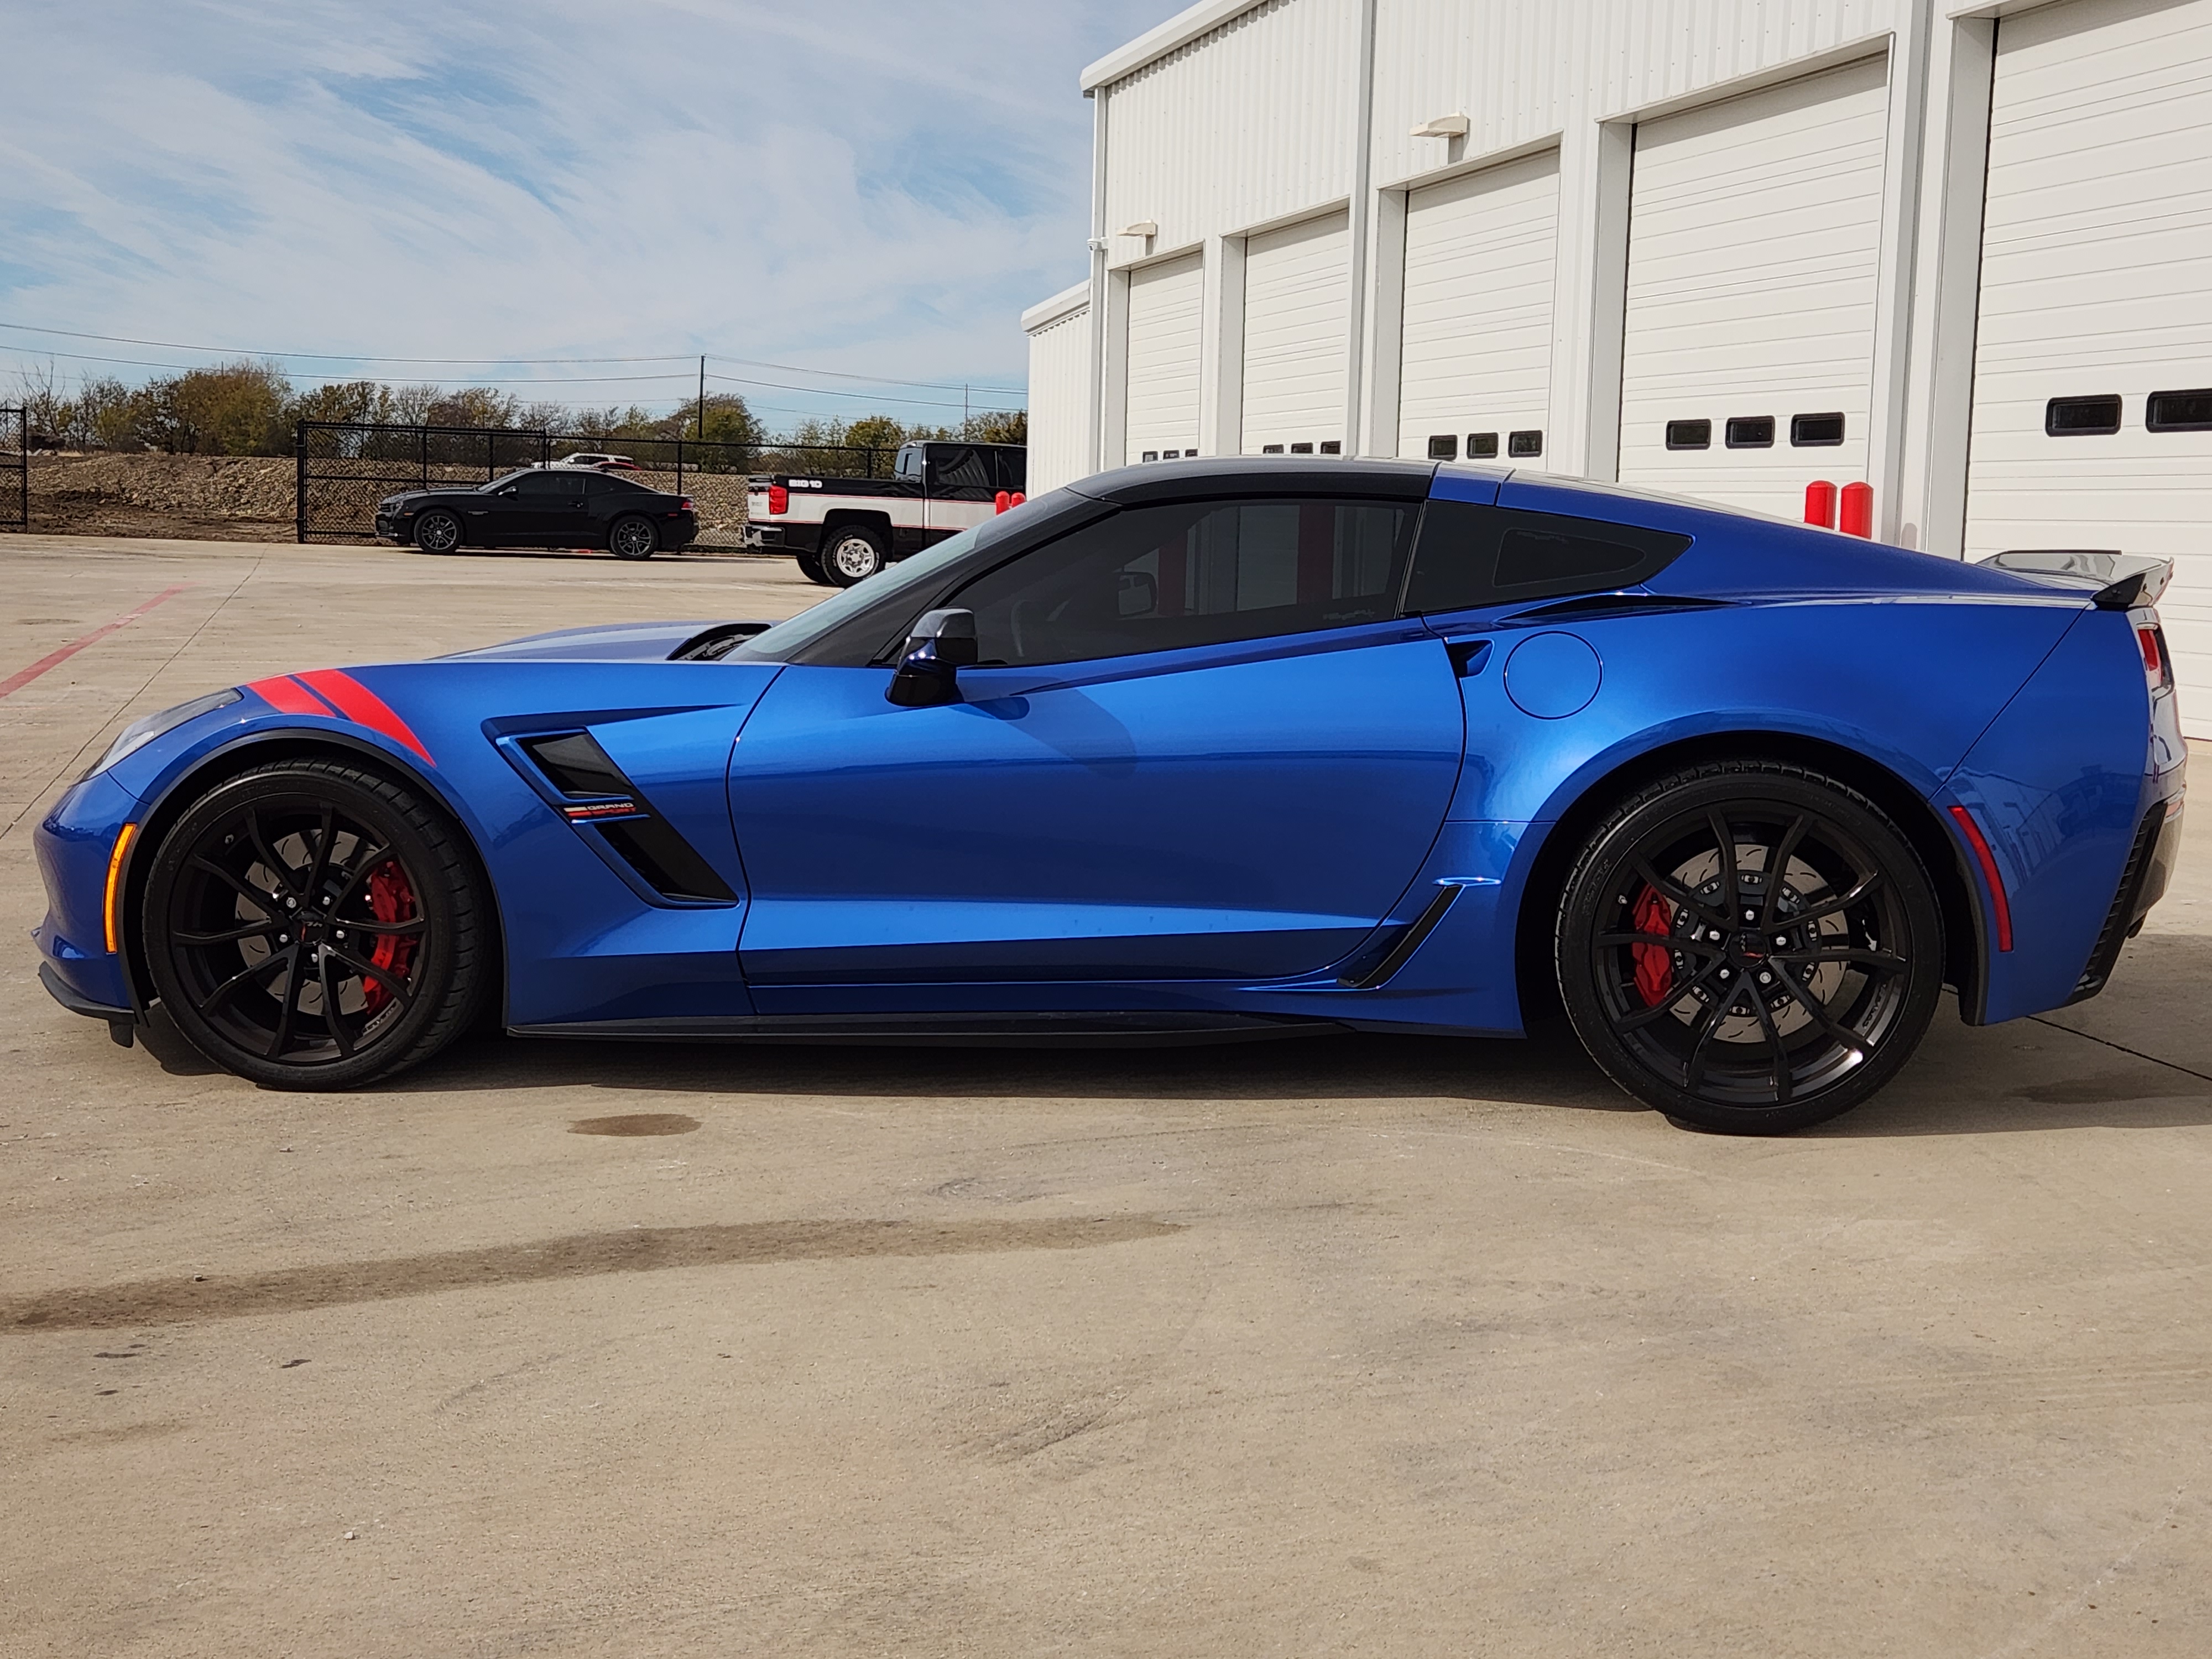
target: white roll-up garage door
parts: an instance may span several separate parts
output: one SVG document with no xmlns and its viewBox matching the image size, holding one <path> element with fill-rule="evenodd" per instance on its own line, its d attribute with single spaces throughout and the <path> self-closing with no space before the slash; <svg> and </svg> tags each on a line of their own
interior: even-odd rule
<svg viewBox="0 0 2212 1659">
<path fill-rule="evenodd" d="M 1969 558 L 2012 548 L 2107 549 L 2176 556 L 2176 576 L 2160 607 L 2174 657 L 2186 730 L 2212 737 L 2212 1 L 2063 0 L 1998 24 L 1976 358 L 1966 538 Z"/>
<path fill-rule="evenodd" d="M 1876 58 L 1638 125 L 1635 137 L 1623 374 L 1620 478 L 1792 518 L 1802 514 L 1804 484 L 1819 477 L 1844 484 L 1866 477 L 1887 114 L 1887 59 Z"/>
<path fill-rule="evenodd" d="M 1242 383 L 1242 447 L 1247 454 L 1281 450 L 1310 453 L 1324 444 L 1342 445 L 1346 410 L 1350 252 L 1347 216 L 1338 212 L 1248 239 L 1245 252 L 1244 334 Z"/>
<path fill-rule="evenodd" d="M 1410 458 L 1513 458 L 1520 467 L 1541 468 L 1547 452 L 1559 167 L 1556 150 L 1412 191 L 1407 203 L 1401 363 L 1400 453 Z"/>
<path fill-rule="evenodd" d="M 1133 463 L 1168 452 L 1196 453 L 1199 442 L 1201 324 L 1203 287 L 1201 256 L 1194 253 L 1132 272 L 1127 293 L 1126 461 Z"/>
</svg>

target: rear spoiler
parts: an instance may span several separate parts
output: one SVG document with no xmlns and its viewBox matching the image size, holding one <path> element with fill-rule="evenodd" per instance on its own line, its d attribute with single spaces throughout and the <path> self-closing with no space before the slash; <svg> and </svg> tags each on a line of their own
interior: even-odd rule
<svg viewBox="0 0 2212 1659">
<path fill-rule="evenodd" d="M 2014 550 L 1998 553 L 1978 562 L 2020 574 L 2069 579 L 2065 585 L 2094 588 L 2093 602 L 2098 608 L 2123 611 L 2156 601 L 2170 582 L 2174 570 L 2172 559 L 2110 550 Z"/>
</svg>

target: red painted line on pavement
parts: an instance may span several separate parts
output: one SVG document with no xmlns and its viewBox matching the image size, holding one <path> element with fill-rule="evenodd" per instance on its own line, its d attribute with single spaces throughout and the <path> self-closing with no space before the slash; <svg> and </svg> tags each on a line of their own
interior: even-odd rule
<svg viewBox="0 0 2212 1659">
<path fill-rule="evenodd" d="M 195 584 L 185 583 L 169 588 L 128 612 L 63 647 L 0 682 L 0 698 L 4 698 L 84 649 L 169 599 L 191 588 Z"/>
</svg>

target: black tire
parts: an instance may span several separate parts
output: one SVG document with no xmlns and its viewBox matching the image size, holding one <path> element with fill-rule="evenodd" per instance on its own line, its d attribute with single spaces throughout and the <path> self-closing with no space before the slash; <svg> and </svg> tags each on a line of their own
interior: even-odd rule
<svg viewBox="0 0 2212 1659">
<path fill-rule="evenodd" d="M 300 760 L 264 765 L 213 786 L 164 835 L 144 890 L 143 940 L 155 988 L 173 1024 L 209 1060 L 254 1082 L 285 1089 L 343 1090 L 390 1076 L 427 1060 L 469 1025 L 488 987 L 489 913 L 459 831 L 404 787 L 339 761 Z"/>
<path fill-rule="evenodd" d="M 1704 765 L 1659 781 L 1622 804 L 1590 840 L 1567 880 L 1559 916 L 1554 959 L 1567 1015 L 1594 1060 L 1626 1091 L 1685 1124 L 1727 1133 L 1781 1133 L 1832 1118 L 1865 1101 L 1893 1078 L 1917 1047 L 1931 1019 L 1943 981 L 1944 945 L 1939 902 L 1917 853 L 1878 806 L 1844 784 L 1793 764 L 1749 760 Z"/>
<path fill-rule="evenodd" d="M 848 588 L 884 569 L 889 556 L 882 532 L 865 525 L 846 524 L 824 532 L 817 559 L 832 584 Z"/>
<path fill-rule="evenodd" d="M 414 542 L 418 550 L 426 553 L 441 555 L 456 552 L 461 548 L 464 538 L 462 524 L 457 514 L 444 509 L 432 509 L 419 515 L 414 527 Z"/>
<path fill-rule="evenodd" d="M 619 558 L 634 561 L 650 559 L 659 548 L 659 532 L 650 520 L 640 514 L 631 514 L 617 518 L 609 528 L 608 548 Z"/>
<path fill-rule="evenodd" d="M 817 551 L 807 550 L 793 555 L 799 572 L 813 583 L 826 586 L 836 585 L 822 568 Z"/>
</svg>

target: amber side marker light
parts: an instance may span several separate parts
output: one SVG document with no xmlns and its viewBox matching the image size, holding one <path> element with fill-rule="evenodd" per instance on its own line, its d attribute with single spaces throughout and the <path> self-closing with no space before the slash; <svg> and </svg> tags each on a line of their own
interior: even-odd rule
<svg viewBox="0 0 2212 1659">
<path fill-rule="evenodd" d="M 137 824 L 126 822 L 119 830 L 111 857 L 106 877 L 104 903 L 105 945 L 108 954 L 118 954 L 119 948 L 119 933 L 118 901 L 121 875 L 126 854 L 136 835 Z"/>
</svg>

